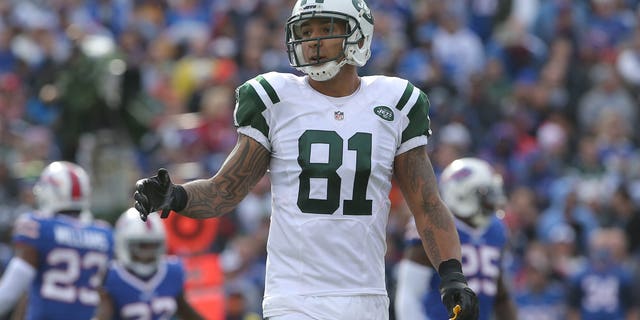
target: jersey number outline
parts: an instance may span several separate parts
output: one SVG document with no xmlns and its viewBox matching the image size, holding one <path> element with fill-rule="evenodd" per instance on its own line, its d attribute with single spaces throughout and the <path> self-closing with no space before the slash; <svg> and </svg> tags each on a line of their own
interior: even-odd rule
<svg viewBox="0 0 640 320">
<path fill-rule="evenodd" d="M 469 287 L 474 290 L 477 294 L 482 293 L 491 296 L 495 295 L 497 291 L 496 279 L 500 276 L 500 257 L 501 253 L 499 249 L 491 246 L 481 246 L 477 247 L 469 244 L 462 244 L 461 247 L 463 273 L 466 275 Z"/>
<path fill-rule="evenodd" d="M 298 140 L 299 155 L 297 160 L 302 170 L 299 176 L 299 186 L 297 204 L 302 212 L 317 214 L 332 214 L 340 207 L 340 194 L 342 179 L 337 171 L 343 162 L 343 149 L 344 141 L 336 131 L 308 130 L 302 134 Z M 366 199 L 366 193 L 371 170 L 372 138 L 371 133 L 357 132 L 347 140 L 348 150 L 356 151 L 356 170 L 353 188 L 352 199 L 343 199 L 343 215 L 372 215 L 372 200 Z M 326 199 L 310 199 L 310 187 L 312 178 L 326 179 L 327 184 Z M 323 144 L 328 146 L 328 159 L 326 163 L 311 162 L 311 152 L 313 144 Z"/>
<path fill-rule="evenodd" d="M 102 275 L 108 264 L 109 258 L 106 254 L 97 252 L 88 252 L 81 256 L 76 250 L 67 248 L 58 248 L 51 251 L 47 256 L 46 260 L 48 264 L 55 267 L 43 273 L 42 282 L 40 293 L 45 298 L 66 303 L 73 303 L 77 301 L 85 305 L 96 306 L 99 302 L 99 295 L 96 289 L 100 284 Z M 92 269 L 98 269 L 90 278 L 86 286 L 77 286 L 76 282 L 80 279 L 82 270 L 89 270 Z"/>
<path fill-rule="evenodd" d="M 137 302 L 124 305 L 120 313 L 122 317 L 126 319 L 141 320 L 164 319 L 168 319 L 177 312 L 177 303 L 173 297 L 156 297 L 149 302 L 149 304 L 142 302 Z"/>
</svg>

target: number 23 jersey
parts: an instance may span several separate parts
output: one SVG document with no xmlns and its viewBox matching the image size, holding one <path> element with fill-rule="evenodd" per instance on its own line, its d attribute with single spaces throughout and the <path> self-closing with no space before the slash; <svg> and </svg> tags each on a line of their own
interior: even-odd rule
<svg viewBox="0 0 640 320">
<path fill-rule="evenodd" d="M 95 309 L 99 302 L 99 296 L 97 289 L 108 267 L 109 262 L 113 256 L 113 238 L 111 226 L 106 223 L 97 221 L 89 223 L 64 215 L 57 215 L 53 217 L 43 217 L 39 215 L 29 213 L 19 217 L 14 226 L 13 237 L 14 243 L 24 243 L 36 249 L 38 253 L 38 262 L 37 275 L 29 291 L 28 303 L 26 319 L 89 319 L 93 314 Z"/>
<path fill-rule="evenodd" d="M 237 89 L 234 119 L 239 132 L 256 140 L 272 153 L 269 170 L 272 189 L 272 212 L 269 236 L 265 291 L 265 298 L 289 295 L 338 295 L 385 294 L 384 257 L 386 246 L 386 228 L 390 204 L 389 194 L 395 156 L 426 143 L 430 133 L 428 112 L 430 105 L 425 94 L 407 81 L 398 78 L 381 76 L 362 77 L 359 89 L 349 97 L 333 98 L 322 95 L 310 87 L 306 77 L 270 72 L 251 79 Z"/>
</svg>

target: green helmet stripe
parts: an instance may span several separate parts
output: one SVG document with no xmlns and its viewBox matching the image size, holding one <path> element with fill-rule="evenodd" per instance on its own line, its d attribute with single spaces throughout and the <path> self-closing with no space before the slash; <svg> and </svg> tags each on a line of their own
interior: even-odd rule
<svg viewBox="0 0 640 320">
<path fill-rule="evenodd" d="M 409 123 L 402 133 L 402 142 L 408 141 L 412 138 L 422 135 L 431 136 L 429 112 L 430 103 L 425 93 L 421 91 L 420 92 L 419 96 L 407 115 L 409 119 Z"/>
<path fill-rule="evenodd" d="M 399 110 L 402 110 L 412 95 L 414 88 L 414 87 L 409 81 L 400 99 L 396 105 L 395 108 Z"/>
<path fill-rule="evenodd" d="M 256 77 L 256 79 L 260 85 L 261 85 L 268 95 L 270 99 L 273 104 L 280 102 L 280 98 L 279 97 L 274 89 L 262 75 L 260 75 Z"/>
<path fill-rule="evenodd" d="M 237 127 L 250 126 L 258 130 L 267 137 L 268 135 L 269 127 L 262 113 L 266 108 L 264 103 L 253 86 L 247 82 L 237 89 L 237 104 L 234 117 Z"/>
</svg>

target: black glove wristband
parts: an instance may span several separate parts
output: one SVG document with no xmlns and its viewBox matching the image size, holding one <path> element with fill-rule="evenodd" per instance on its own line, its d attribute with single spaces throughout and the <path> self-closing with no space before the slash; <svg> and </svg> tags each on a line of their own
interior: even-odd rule
<svg viewBox="0 0 640 320">
<path fill-rule="evenodd" d="M 438 272 L 440 276 L 441 280 L 440 287 L 441 295 L 444 295 L 444 290 L 451 288 L 463 288 L 467 287 L 467 283 L 466 278 L 462 271 L 462 267 L 460 261 L 453 259 L 451 259 L 446 261 L 442 262 L 438 268 Z"/>
<path fill-rule="evenodd" d="M 188 197 L 186 191 L 183 187 L 179 185 L 175 185 L 173 191 L 173 198 L 171 204 L 172 210 L 178 212 L 182 210 L 186 207 L 188 199 Z"/>
<path fill-rule="evenodd" d="M 458 273 L 462 274 L 462 269 L 461 262 L 455 259 L 449 259 L 449 260 L 441 262 L 438 268 L 438 274 L 439 274 L 441 278 L 444 278 L 448 275 L 452 273 Z"/>
</svg>

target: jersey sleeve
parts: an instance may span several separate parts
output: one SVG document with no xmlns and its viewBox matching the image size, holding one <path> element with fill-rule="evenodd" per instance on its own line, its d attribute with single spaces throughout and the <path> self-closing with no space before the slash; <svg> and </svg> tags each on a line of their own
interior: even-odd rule
<svg viewBox="0 0 640 320">
<path fill-rule="evenodd" d="M 23 214 L 18 218 L 14 224 L 13 230 L 13 234 L 12 239 L 14 243 L 22 243 L 36 247 L 41 243 L 41 239 L 43 235 L 43 230 L 44 226 L 42 222 L 37 219 L 31 214 Z"/>
<path fill-rule="evenodd" d="M 407 117 L 407 125 L 402 129 L 401 139 L 401 143 L 395 155 L 403 153 L 418 146 L 426 144 L 428 138 L 431 134 L 429 113 L 430 103 L 426 94 L 421 90 L 412 85 L 410 82 L 407 82 L 405 89 L 395 108 L 399 110 Z"/>
<path fill-rule="evenodd" d="M 269 150 L 271 150 L 269 138 L 269 124 L 266 116 L 266 112 L 269 107 L 281 101 L 273 87 L 267 80 L 264 75 L 260 75 L 244 83 L 236 89 L 236 103 L 234 113 L 234 125 L 238 128 L 238 132 L 251 137 L 259 142 Z"/>
<path fill-rule="evenodd" d="M 109 266 L 103 278 L 102 286 L 109 294 L 113 295 L 116 288 L 117 288 L 117 284 L 116 284 L 118 277 L 115 265 L 115 262 L 112 261 Z"/>
</svg>

